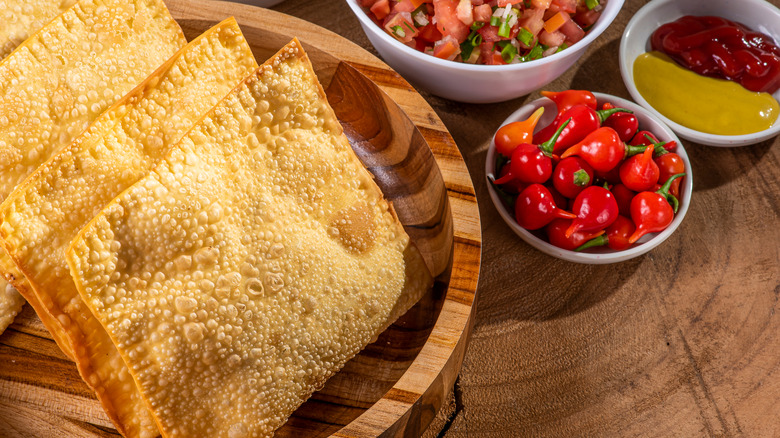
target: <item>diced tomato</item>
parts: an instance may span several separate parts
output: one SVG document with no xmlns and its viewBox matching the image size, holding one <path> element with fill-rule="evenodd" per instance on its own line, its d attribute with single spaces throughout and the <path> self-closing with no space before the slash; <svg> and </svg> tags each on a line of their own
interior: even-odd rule
<svg viewBox="0 0 780 438">
<path fill-rule="evenodd" d="M 546 9 L 550 7 L 551 3 L 554 0 L 531 0 L 531 7 L 534 9 L 540 9 L 543 11 L 542 12 Z"/>
<path fill-rule="evenodd" d="M 456 39 L 450 35 L 446 35 L 434 45 L 434 56 L 442 59 L 453 60 L 461 53 L 460 45 Z"/>
<path fill-rule="evenodd" d="M 382 20 L 390 13 L 390 7 L 389 0 L 378 0 L 370 7 L 370 11 L 375 15 L 377 19 Z"/>
<path fill-rule="evenodd" d="M 518 22 L 519 26 L 524 28 L 536 37 L 540 31 L 541 31 L 544 25 L 543 16 L 545 11 L 541 9 L 528 9 L 523 12 L 523 15 Z"/>
<path fill-rule="evenodd" d="M 569 14 L 565 12 L 559 12 L 544 22 L 544 30 L 550 33 L 557 31 L 567 20 L 570 20 Z"/>
<path fill-rule="evenodd" d="M 458 19 L 469 27 L 474 21 L 472 4 L 471 4 L 470 0 L 460 0 L 458 5 L 456 9 Z"/>
<path fill-rule="evenodd" d="M 437 28 L 445 36 L 451 36 L 460 44 L 466 39 L 470 32 L 470 28 L 460 20 L 458 19 L 456 10 L 460 0 L 433 0 Z"/>
<path fill-rule="evenodd" d="M 523 2 L 523 0 L 498 0 L 496 6 L 501 7 L 506 7 L 506 6 L 511 4 L 512 5 Z"/>
<path fill-rule="evenodd" d="M 491 51 L 487 57 L 483 58 L 486 65 L 503 65 L 507 64 L 504 60 L 500 52 L 496 51 Z"/>
<path fill-rule="evenodd" d="M 401 12 L 389 15 L 386 19 L 383 26 L 386 31 L 398 40 L 404 43 L 411 42 L 417 35 L 419 33 L 416 27 L 414 26 L 413 21 L 409 12 Z"/>
<path fill-rule="evenodd" d="M 397 3 L 392 8 L 393 12 L 413 12 L 419 5 L 415 6 L 411 0 L 402 0 Z"/>
<path fill-rule="evenodd" d="M 378 0 L 359 0 L 360 7 L 369 8 L 374 5 L 377 1 Z"/>
<path fill-rule="evenodd" d="M 603 11 L 587 10 L 579 12 L 574 16 L 574 20 L 582 27 L 585 28 L 592 26 L 598 19 Z"/>
<path fill-rule="evenodd" d="M 498 27 L 490 25 L 485 25 L 477 31 L 482 37 L 483 42 L 491 43 L 491 44 L 502 39 L 498 34 Z"/>
<path fill-rule="evenodd" d="M 552 0 L 552 2 L 550 5 L 550 10 L 556 12 L 562 11 L 571 14 L 575 13 L 577 9 L 577 0 Z"/>
<path fill-rule="evenodd" d="M 550 47 L 557 47 L 564 43 L 566 37 L 560 31 L 548 32 L 546 30 L 542 30 L 539 35 L 539 42 L 544 45 Z"/>
<path fill-rule="evenodd" d="M 573 20 L 569 20 L 559 29 L 566 37 L 569 42 L 573 44 L 579 41 L 584 37 L 585 33 L 583 29 Z"/>
<path fill-rule="evenodd" d="M 474 7 L 473 15 L 475 21 L 484 22 L 489 22 L 492 16 L 493 12 L 491 6 L 487 4 L 483 4 Z"/>
<path fill-rule="evenodd" d="M 436 26 L 432 24 L 429 24 L 419 29 L 419 39 L 426 41 L 430 43 L 434 43 L 442 38 L 442 34 L 438 30 Z"/>
</svg>

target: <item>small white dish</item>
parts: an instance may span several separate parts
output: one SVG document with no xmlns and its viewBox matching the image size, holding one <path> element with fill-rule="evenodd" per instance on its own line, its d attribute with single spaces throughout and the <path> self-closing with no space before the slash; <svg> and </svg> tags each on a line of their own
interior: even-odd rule
<svg viewBox="0 0 780 438">
<path fill-rule="evenodd" d="M 623 80 L 630 94 L 635 101 L 650 111 L 670 127 L 681 137 L 694 142 L 710 146 L 727 147 L 743 146 L 758 143 L 780 134 L 780 120 L 776 121 L 769 129 L 751 134 L 729 136 L 704 133 L 681 125 L 669 119 L 652 107 L 637 90 L 633 78 L 633 65 L 638 56 L 651 50 L 650 37 L 657 28 L 666 23 L 674 21 L 685 15 L 705 16 L 710 15 L 718 16 L 741 23 L 754 30 L 759 31 L 773 38 L 777 44 L 780 40 L 780 9 L 763 0 L 653 0 L 641 8 L 629 22 L 623 34 L 619 52 L 620 69 Z M 772 95 L 775 99 L 780 101 L 780 89 Z"/>
<path fill-rule="evenodd" d="M 346 0 L 358 19 L 367 37 L 385 61 L 396 71 L 413 84 L 435 95 L 456 101 L 471 103 L 490 103 L 510 100 L 530 93 L 546 85 L 559 77 L 573 65 L 584 53 L 587 48 L 611 23 L 620 11 L 625 0 L 609 0 L 604 8 L 601 16 L 582 40 L 560 52 L 544 58 L 524 63 L 497 66 L 485 65 L 475 65 L 445 60 L 417 51 L 397 41 L 372 21 L 356 0 Z"/>
<path fill-rule="evenodd" d="M 491 183 L 487 182 L 489 192 L 491 199 L 502 218 L 517 235 L 533 247 L 551 256 L 573 262 L 588 264 L 606 264 L 619 262 L 631 259 L 646 253 L 659 245 L 673 234 L 684 218 L 691 201 L 693 182 L 690 160 L 682 144 L 672 130 L 647 110 L 634 103 L 624 99 L 603 93 L 594 93 L 600 106 L 607 101 L 615 106 L 632 110 L 639 121 L 640 130 L 647 130 L 653 133 L 663 142 L 676 141 L 678 146 L 675 151 L 683 160 L 686 170 L 686 175 L 680 187 L 679 208 L 672 223 L 663 232 L 644 235 L 632 248 L 621 251 L 615 251 L 605 247 L 592 248 L 582 252 L 566 250 L 555 246 L 540 237 L 544 231 L 529 231 L 519 226 L 514 217 L 514 212 L 509 210 Z M 545 112 L 538 124 L 539 129 L 551 123 L 556 114 L 555 104 L 547 98 L 540 98 L 523 106 L 507 118 L 501 125 L 527 119 L 538 107 L 545 106 Z M 496 157 L 495 144 L 492 139 L 487 153 L 485 170 L 488 179 L 495 177 L 495 168 Z"/>
</svg>

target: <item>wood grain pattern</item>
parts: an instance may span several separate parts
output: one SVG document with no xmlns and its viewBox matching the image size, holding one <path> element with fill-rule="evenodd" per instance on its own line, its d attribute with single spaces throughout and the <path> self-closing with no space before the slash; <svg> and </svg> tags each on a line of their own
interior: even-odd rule
<svg viewBox="0 0 780 438">
<path fill-rule="evenodd" d="M 520 106 L 541 96 L 536 92 L 513 101 L 490 105 L 465 105 L 425 95 L 458 144 L 474 180 L 481 213 L 484 244 L 475 327 L 456 388 L 456 415 L 443 427 L 444 438 L 479 437 L 780 437 L 780 209 L 780 138 L 757 145 L 738 149 L 720 149 L 684 142 L 693 165 L 694 187 L 692 205 L 681 227 L 664 244 L 638 259 L 610 266 L 583 266 L 551 259 L 523 242 L 504 224 L 489 199 L 484 174 L 486 148 L 499 123 Z M 578 63 L 545 90 L 589 89 L 630 99 L 619 72 L 618 55 L 621 34 L 629 20 L 648 0 L 626 0 L 615 22 L 591 45 Z M 279 8 L 334 31 L 372 51 L 372 47 L 345 3 L 306 0 L 286 0 Z M 780 8 L 780 0 L 769 1 Z"/>
<path fill-rule="evenodd" d="M 168 0 L 171 11 L 190 40 L 229 15 L 235 16 L 260 62 L 296 36 L 301 40 L 358 156 L 371 171 L 431 269 L 437 276 L 435 286 L 418 304 L 348 364 L 292 416 L 276 436 L 335 436 L 352 437 L 418 435 L 433 419 L 455 382 L 472 326 L 481 244 L 481 232 L 474 190 L 461 155 L 441 121 L 414 89 L 375 57 L 337 35 L 313 25 L 279 13 L 246 6 L 201 0 Z M 34 313 L 27 308 L 0 340 L 0 436 L 92 437 L 116 435 L 100 406 L 78 375 L 74 365 L 58 350 Z"/>
</svg>

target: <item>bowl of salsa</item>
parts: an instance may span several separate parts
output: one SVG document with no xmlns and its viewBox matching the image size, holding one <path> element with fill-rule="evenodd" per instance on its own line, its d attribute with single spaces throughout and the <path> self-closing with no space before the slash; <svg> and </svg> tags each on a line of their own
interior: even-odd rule
<svg viewBox="0 0 780 438">
<path fill-rule="evenodd" d="M 620 46 L 620 64 L 622 77 L 633 99 L 665 122 L 682 138 L 709 146 L 732 147 L 754 144 L 776 136 L 780 131 L 780 51 L 776 43 L 780 40 L 780 9 L 763 0 L 743 0 L 739 2 L 720 0 L 701 2 L 682 0 L 658 0 L 649 3 L 637 12 L 626 27 Z"/>
<path fill-rule="evenodd" d="M 622 7 L 623 0 L 401 0 L 347 0 L 368 38 L 385 61 L 414 85 L 436 95 L 461 102 L 486 103 L 505 101 L 522 96 L 540 88 L 559 77 L 581 57 L 585 50 L 612 22 Z"/>
</svg>

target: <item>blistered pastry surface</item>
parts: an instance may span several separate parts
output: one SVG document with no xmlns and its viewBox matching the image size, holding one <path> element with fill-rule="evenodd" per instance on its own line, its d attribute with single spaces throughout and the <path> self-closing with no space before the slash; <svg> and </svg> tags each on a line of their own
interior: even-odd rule
<svg viewBox="0 0 780 438">
<path fill-rule="evenodd" d="M 410 251 L 409 240 L 379 190 L 350 147 L 301 47 L 294 41 L 198 124 L 157 168 L 114 201 L 77 236 L 68 252 L 68 263 L 85 302 L 105 326 L 124 357 L 165 436 L 269 436 L 314 391 L 380 332 L 402 293 L 430 286 L 430 278 L 421 257 L 404 257 Z M 407 266 L 405 259 L 418 264 Z"/>
</svg>

